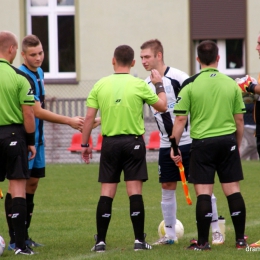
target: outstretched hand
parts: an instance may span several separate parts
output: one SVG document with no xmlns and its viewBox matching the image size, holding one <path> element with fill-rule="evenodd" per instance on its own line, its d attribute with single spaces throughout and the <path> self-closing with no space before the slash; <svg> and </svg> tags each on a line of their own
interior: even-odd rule
<svg viewBox="0 0 260 260">
<path fill-rule="evenodd" d="M 69 125 L 73 128 L 79 130 L 81 132 L 82 132 L 84 121 L 84 117 L 78 116 L 74 117 L 73 116 L 70 120 L 70 121 Z"/>
</svg>

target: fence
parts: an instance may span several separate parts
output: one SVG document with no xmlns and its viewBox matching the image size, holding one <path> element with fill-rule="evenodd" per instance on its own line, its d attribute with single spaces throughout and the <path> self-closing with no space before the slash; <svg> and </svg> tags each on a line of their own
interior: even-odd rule
<svg viewBox="0 0 260 260">
<path fill-rule="evenodd" d="M 66 149 L 70 146 L 72 134 L 77 131 L 66 125 L 55 124 L 46 122 L 44 124 L 44 130 L 46 142 L 46 163 L 80 163 L 82 162 L 80 154 L 70 152 Z M 72 117 L 77 116 L 85 116 L 86 110 L 85 101 L 87 100 L 84 98 L 75 98 L 71 99 L 67 98 L 47 98 L 45 106 L 46 109 L 59 114 L 68 116 Z M 144 108 L 144 116 L 146 132 L 145 131 L 144 138 L 145 142 L 148 143 L 150 132 L 158 129 L 153 116 L 148 106 L 145 103 Z M 147 150 L 147 161 L 151 162 L 153 161 L 157 161 L 158 157 L 158 150 Z M 95 146 L 97 141 L 98 135 L 101 131 L 100 127 L 96 127 L 98 128 L 92 130 L 93 146 Z M 100 157 L 100 153 L 93 151 L 93 162 L 99 162 Z"/>
</svg>

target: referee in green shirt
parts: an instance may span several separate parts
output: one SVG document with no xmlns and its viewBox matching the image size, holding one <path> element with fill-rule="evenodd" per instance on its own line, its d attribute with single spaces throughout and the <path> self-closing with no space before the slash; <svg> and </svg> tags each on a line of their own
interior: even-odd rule
<svg viewBox="0 0 260 260">
<path fill-rule="evenodd" d="M 161 77 L 158 71 L 154 70 L 152 72 L 151 77 L 156 87 L 156 95 L 146 82 L 129 74 L 131 69 L 134 65 L 134 51 L 130 46 L 122 45 L 115 49 L 112 61 L 115 73 L 98 81 L 94 86 L 89 95 L 87 101 L 87 113 L 84 123 L 82 139 L 82 158 L 87 164 L 92 156 L 92 151 L 88 144 L 96 113 L 100 108 L 101 116 L 103 141 L 102 144 L 99 175 L 99 182 L 101 182 L 101 195 L 98 203 L 96 215 L 97 227 L 96 243 L 92 250 L 98 252 L 104 252 L 106 244 L 105 239 L 111 216 L 112 204 L 120 178 L 121 172 L 124 171 L 124 179 L 130 202 L 130 215 L 135 235 L 134 250 L 151 249 L 151 246 L 145 242 L 144 225 L 144 205 L 142 195 L 142 183 L 148 179 L 146 160 L 146 147 L 142 136 L 145 132 L 143 116 L 143 105 L 146 103 L 152 106 L 157 110 L 163 112 L 167 110 L 166 97 Z"/>
<path fill-rule="evenodd" d="M 26 202 L 25 198 L 26 180 L 30 177 L 28 169 L 28 159 L 27 154 L 29 149 L 31 153 L 30 159 L 34 158 L 36 153 L 35 146 L 34 133 L 35 129 L 34 118 L 32 107 L 34 104 L 34 95 L 25 74 L 11 65 L 16 55 L 18 46 L 16 37 L 13 33 L 6 31 L 1 31 L 0 36 L 0 112 L 0 181 L 4 181 L 6 177 L 9 181 L 9 188 L 12 198 L 12 220 L 15 233 L 15 244 L 16 242 L 15 254 L 19 254 L 30 255 L 34 254 L 32 250 L 25 245 Z"/>
<path fill-rule="evenodd" d="M 200 73 L 189 78 L 183 83 L 181 92 L 179 94 L 174 110 L 176 117 L 171 138 L 175 138 L 178 144 L 189 114 L 190 112 L 191 134 L 192 142 L 190 156 L 189 182 L 194 184 L 197 197 L 196 214 L 198 237 L 198 241 L 192 244 L 188 249 L 195 250 L 211 250 L 208 242 L 209 230 L 212 217 L 211 197 L 213 190 L 215 172 L 217 172 L 219 180 L 228 202 L 229 208 L 235 231 L 236 243 L 236 248 L 245 248 L 247 245 L 244 238 L 246 211 L 244 201 L 240 192 L 239 181 L 243 179 L 243 175 L 240 158 L 239 151 L 243 133 L 243 113 L 245 113 L 245 106 L 242 99 L 241 91 L 234 80 L 219 72 L 217 69 L 219 58 L 217 45 L 212 41 L 202 41 L 197 48 L 198 55 L 197 60 L 200 64 L 202 69 Z M 172 148 L 171 153 L 172 159 L 177 163 L 181 160 L 181 156 L 175 156 Z"/>
</svg>

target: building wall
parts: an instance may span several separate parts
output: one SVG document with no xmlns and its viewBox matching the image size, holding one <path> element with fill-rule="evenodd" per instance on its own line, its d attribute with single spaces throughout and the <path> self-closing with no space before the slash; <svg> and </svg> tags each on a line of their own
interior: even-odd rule
<svg viewBox="0 0 260 260">
<path fill-rule="evenodd" d="M 25 4 L 24 0 L 1 0 L 0 3 L 1 16 L 0 17 L 0 31 L 4 31 L 5 30 L 13 32 L 17 37 L 18 39 L 18 52 L 13 64 L 15 66 L 19 66 L 21 62 L 21 55 L 19 55 L 20 51 L 21 51 L 20 44 L 21 41 L 24 36 L 25 28 Z"/>
<path fill-rule="evenodd" d="M 181 6 L 178 0 L 165 1 L 157 0 L 130 0 L 132 1 L 124 0 L 120 1 L 116 0 L 106 1 L 108 0 L 90 1 L 82 0 L 78 2 L 79 6 L 78 10 L 79 12 L 80 52 L 80 60 L 81 80 L 98 79 L 103 76 L 112 73 L 111 59 L 116 46 L 123 44 L 127 44 L 133 47 L 135 51 L 136 65 L 132 70 L 132 73 L 137 75 L 142 78 L 146 77 L 147 73 L 141 65 L 139 56 L 140 50 L 140 45 L 145 41 L 152 38 L 157 38 L 161 40 L 165 49 L 165 63 L 175 66 L 189 73 L 189 33 L 188 0 L 182 0 Z"/>
</svg>

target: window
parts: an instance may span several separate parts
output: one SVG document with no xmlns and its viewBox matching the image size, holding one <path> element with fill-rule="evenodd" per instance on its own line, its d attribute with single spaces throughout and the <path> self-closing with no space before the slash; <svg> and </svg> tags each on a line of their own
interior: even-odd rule
<svg viewBox="0 0 260 260">
<path fill-rule="evenodd" d="M 71 79 L 76 78 L 75 46 L 75 13 L 74 0 L 27 0 L 27 34 L 34 34 L 38 36 L 42 43 L 45 56 L 42 66 L 46 79 Z"/>
<path fill-rule="evenodd" d="M 247 8 L 246 4 L 247 0 L 236 0 L 234 6 L 234 1 L 220 0 L 189 0 L 190 14 L 190 33 L 193 46 L 195 46 L 194 50 L 195 58 L 197 54 L 196 48 L 200 40 L 215 39 L 219 49 L 220 60 L 218 66 L 219 71 L 232 77 L 232 76 L 237 77 L 245 74 L 245 50 L 246 28 L 247 21 L 246 20 L 246 12 Z M 198 62 L 194 59 L 193 67 L 195 68 L 197 74 L 200 70 Z"/>
<path fill-rule="evenodd" d="M 214 40 L 217 44 L 218 45 L 220 58 L 218 66 L 218 70 L 223 73 L 230 76 L 235 76 L 244 75 L 245 73 L 245 51 L 244 40 L 242 39 L 228 39 L 226 40 Z M 196 61 L 197 53 L 197 48 L 198 44 L 202 41 L 195 41 L 195 59 L 196 65 L 195 63 L 196 73 L 200 72 L 200 67 L 198 62 Z"/>
</svg>

